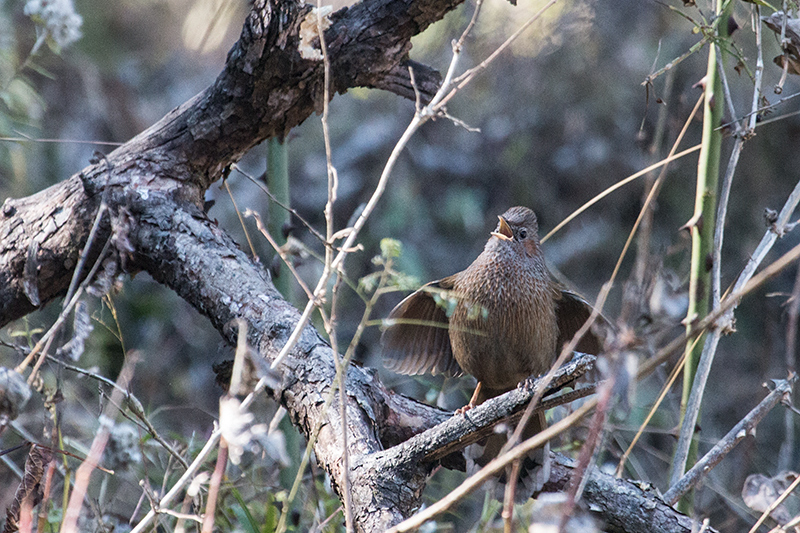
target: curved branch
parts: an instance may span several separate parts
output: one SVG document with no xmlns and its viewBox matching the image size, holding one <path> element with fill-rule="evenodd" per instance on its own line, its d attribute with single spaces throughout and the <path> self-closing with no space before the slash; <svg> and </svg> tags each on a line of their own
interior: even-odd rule
<svg viewBox="0 0 800 533">
<path fill-rule="evenodd" d="M 360 531 L 383 531 L 410 515 L 419 505 L 426 478 L 438 459 L 480 438 L 485 429 L 524 408 L 536 390 L 532 387 L 521 387 L 471 410 L 469 419 L 419 403 L 386 390 L 370 368 L 350 367 L 346 379 L 347 440 L 352 464 L 351 478 L 355 522 Z M 234 344 L 237 330 L 233 317 L 248 322 L 249 341 L 269 360 L 276 357 L 299 319 L 299 312 L 276 293 L 265 271 L 241 252 L 225 233 L 190 204 L 178 205 L 164 195 L 151 195 L 146 199 L 131 193 L 123 202 L 137 223 L 130 233 L 138 251 L 133 260 L 211 319 L 229 343 Z M 338 406 L 321 411 L 335 374 L 332 350 L 309 325 L 280 368 L 281 384 L 273 393 L 287 409 L 295 425 L 308 437 L 319 420 L 324 420 L 314 453 L 338 490 L 344 478 L 342 467 L 342 423 Z M 603 488 L 587 492 L 586 500 L 601 509 L 601 516 L 609 522 L 624 523 L 634 502 L 642 508 L 642 517 L 669 517 L 675 528 L 662 527 L 659 531 L 689 531 L 683 526 L 694 521 L 663 504 L 653 505 L 654 496 L 628 482 L 614 480 L 627 491 L 610 493 Z M 565 485 L 570 475 L 569 464 L 561 460 L 566 466 L 551 475 L 552 490 Z M 566 378 L 593 359 L 589 356 L 580 356 L 560 372 Z M 611 483 L 608 476 L 595 472 L 590 483 Z"/>
<path fill-rule="evenodd" d="M 26 199 L 6 199 L 0 214 L 0 327 L 65 293 L 87 236 L 102 191 L 109 187 L 122 187 L 146 193 L 155 189 L 202 206 L 203 192 L 250 149 L 269 137 L 282 137 L 321 107 L 323 79 L 322 61 L 302 57 L 300 27 L 312 8 L 295 0 L 257 0 L 247 18 L 240 37 L 229 53 L 225 67 L 213 84 L 136 137 L 67 180 Z M 357 86 L 385 88 L 413 98 L 407 67 L 411 38 L 460 4 L 464 0 L 368 0 L 332 14 L 326 35 L 336 91 L 340 93 Z M 423 97 L 432 95 L 438 85 L 438 74 L 428 67 L 414 65 L 416 83 Z M 102 242 L 110 236 L 110 225 L 106 224 L 98 240 Z M 320 46 L 314 40 L 302 46 Z"/>
<path fill-rule="evenodd" d="M 215 83 L 121 147 L 65 181 L 28 198 L 6 200 L 0 213 L 0 325 L 4 325 L 65 293 L 102 199 L 109 211 L 98 230 L 98 249 L 113 237 L 121 269 L 147 271 L 206 316 L 229 343 L 236 343 L 235 318 L 247 321 L 249 341 L 267 359 L 275 358 L 298 322 L 299 312 L 279 296 L 262 266 L 251 261 L 201 209 L 203 192 L 249 149 L 270 136 L 282 136 L 318 109 L 322 91 L 322 63 L 302 57 L 300 27 L 312 8 L 291 0 L 256 0 L 223 71 Z M 338 489 L 343 481 L 341 436 L 344 428 L 353 461 L 352 476 L 354 516 L 359 531 L 381 531 L 410 515 L 420 502 L 420 496 L 439 449 L 449 451 L 471 438 L 467 427 L 451 421 L 435 444 L 415 440 L 427 460 L 378 465 L 383 450 L 451 418 L 451 414 L 387 391 L 368 368 L 350 367 L 346 380 L 346 428 L 337 407 L 321 410 L 335 374 L 332 350 L 310 325 L 279 369 L 282 379 L 273 393 L 287 409 L 294 423 L 306 436 L 323 421 L 314 453 Z M 367 0 L 330 15 L 331 25 L 325 34 L 337 93 L 356 86 L 385 88 L 413 97 L 404 73 L 411 39 L 463 0 Z M 508 402 L 520 402 L 516 390 L 488 405 L 476 408 L 470 416 L 485 416 L 489 424 L 507 415 Z M 416 84 L 423 96 L 432 94 L 438 82 L 434 71 L 414 66 Z M 319 46 L 312 41 L 302 46 Z"/>
<path fill-rule="evenodd" d="M 646 483 L 637 483 L 617 478 L 594 468 L 587 475 L 587 481 L 582 497 L 593 511 L 605 521 L 604 531 L 632 533 L 688 533 L 701 530 L 701 524 L 667 505 L 652 486 Z M 551 468 L 550 482 L 544 486 L 546 491 L 559 491 L 565 489 L 571 477 L 575 462 L 558 454 L 552 454 L 554 458 Z M 704 531 L 715 533 L 715 529 L 707 526 Z"/>
</svg>

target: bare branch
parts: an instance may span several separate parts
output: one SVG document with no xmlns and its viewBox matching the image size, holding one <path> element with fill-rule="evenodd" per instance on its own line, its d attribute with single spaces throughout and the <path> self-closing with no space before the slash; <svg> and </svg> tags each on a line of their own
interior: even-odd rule
<svg viewBox="0 0 800 533">
<path fill-rule="evenodd" d="M 6 199 L 0 212 L 0 238 L 5 246 L 0 255 L 0 326 L 36 309 L 26 294 L 24 268 L 32 242 L 40 243 L 34 258 L 40 267 L 30 280 L 38 291 L 38 303 L 43 305 L 66 292 L 106 187 L 125 187 L 142 192 L 154 188 L 201 206 L 204 191 L 251 148 L 269 137 L 283 137 L 315 111 L 324 94 L 324 74 L 321 62 L 301 58 L 299 28 L 311 7 L 295 1 L 259 0 L 254 3 L 239 40 L 231 50 L 224 70 L 213 84 L 130 141 L 75 176 L 26 199 Z M 343 92 L 354 86 L 379 87 L 387 76 L 408 75 L 405 64 L 411 38 L 460 4 L 463 0 L 414 0 L 415 10 L 400 0 L 371 0 L 331 14 L 331 25 L 325 33 L 331 59 L 332 91 Z M 416 82 L 420 87 L 430 87 L 425 74 L 431 71 L 415 66 Z M 101 224 L 97 242 L 104 242 L 111 228 Z"/>
<path fill-rule="evenodd" d="M 747 436 L 753 434 L 755 428 L 760 421 L 776 405 L 790 396 L 794 379 L 778 381 L 774 390 L 752 410 L 737 424 L 701 459 L 676 483 L 664 494 L 664 501 L 671 505 L 675 503 L 702 479 L 740 442 Z"/>
</svg>

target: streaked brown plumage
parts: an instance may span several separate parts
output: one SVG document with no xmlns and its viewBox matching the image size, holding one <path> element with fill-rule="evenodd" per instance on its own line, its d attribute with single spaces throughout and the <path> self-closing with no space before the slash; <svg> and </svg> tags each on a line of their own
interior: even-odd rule
<svg viewBox="0 0 800 533">
<path fill-rule="evenodd" d="M 539 242 L 537 221 L 534 212 L 525 207 L 513 207 L 504 213 L 481 254 L 467 269 L 444 279 L 427 284 L 397 305 L 389 315 L 389 321 L 395 321 L 382 335 L 384 363 L 390 369 L 403 374 L 440 373 L 451 377 L 471 373 L 478 381 L 478 386 L 466 409 L 512 389 L 529 376 L 545 373 L 556 359 L 558 350 L 567 342 L 588 318 L 592 308 L 582 299 L 550 279 Z M 589 353 L 599 353 L 599 340 L 591 334 L 583 338 L 577 349 Z M 545 427 L 543 414 L 525 427 L 524 436 L 531 436 Z M 487 453 L 496 453 L 502 441 L 493 446 L 487 445 Z M 487 462 L 492 457 L 485 457 L 479 464 Z"/>
</svg>

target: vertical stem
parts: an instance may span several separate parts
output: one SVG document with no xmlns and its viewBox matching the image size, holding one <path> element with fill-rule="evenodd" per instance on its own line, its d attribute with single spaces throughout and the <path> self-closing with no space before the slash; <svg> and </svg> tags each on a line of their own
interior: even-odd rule
<svg viewBox="0 0 800 533">
<path fill-rule="evenodd" d="M 288 165 L 288 152 L 286 143 L 276 138 L 271 138 L 268 142 L 267 167 L 267 183 L 268 189 L 278 202 L 286 206 L 290 205 Z M 291 214 L 273 200 L 269 202 L 268 230 L 279 246 L 285 244 L 286 240 L 283 233 L 284 224 L 288 222 Z M 292 301 L 292 294 L 291 275 L 286 273 L 274 277 L 273 282 L 275 286 L 287 301 Z"/>
<path fill-rule="evenodd" d="M 722 109 L 721 102 L 717 102 L 717 97 L 721 96 L 719 79 L 716 74 L 717 55 L 715 47 L 709 46 L 709 54 L 704 103 L 704 117 L 702 143 L 698 166 L 697 183 L 694 214 L 690 228 L 692 240 L 689 305 L 687 321 L 692 321 L 703 318 L 707 314 L 709 302 L 711 247 L 715 218 L 716 191 L 717 187 L 719 167 L 720 135 L 713 130 L 720 122 L 719 117 Z M 681 406 L 683 411 L 692 384 L 697 363 L 696 350 L 692 350 L 687 342 L 687 354 L 686 369 L 684 373 L 684 392 Z"/>
<path fill-rule="evenodd" d="M 721 59 L 717 53 L 717 47 L 712 43 L 708 48 L 708 60 L 705 84 L 702 145 L 699 157 L 694 214 L 688 226 L 692 236 L 692 247 L 690 279 L 689 306 L 687 317 L 687 329 L 691 327 L 691 323 L 706 316 L 709 309 L 713 242 L 717 204 L 717 195 L 721 142 L 721 132 L 717 130 L 723 115 L 723 94 L 717 64 Z M 687 342 L 685 351 L 684 382 L 681 405 L 681 422 L 684 417 L 704 342 L 695 343 Z M 679 478 L 685 470 L 686 466 L 694 463 L 697 456 L 697 441 L 692 439 L 685 462 L 676 455 L 672 470 L 672 478 Z M 724 0 L 716 0 L 716 11 L 718 17 L 716 29 L 719 38 L 725 38 L 727 33 L 727 18 L 722 11 Z M 690 514 L 692 505 L 692 494 L 682 499 L 678 508 Z"/>
<path fill-rule="evenodd" d="M 789 306 L 786 336 L 786 352 L 785 357 L 788 375 L 796 374 L 796 354 L 798 319 L 800 315 L 800 267 L 798 267 Z M 785 436 L 778 455 L 778 471 L 789 470 L 792 466 L 792 458 L 795 447 L 795 414 L 787 408 L 784 420 Z"/>
<path fill-rule="evenodd" d="M 201 532 L 204 533 L 213 533 L 215 522 L 215 515 L 220 486 L 223 480 L 228 458 L 228 447 L 224 438 L 220 440 L 216 465 L 211 478 Z"/>
</svg>

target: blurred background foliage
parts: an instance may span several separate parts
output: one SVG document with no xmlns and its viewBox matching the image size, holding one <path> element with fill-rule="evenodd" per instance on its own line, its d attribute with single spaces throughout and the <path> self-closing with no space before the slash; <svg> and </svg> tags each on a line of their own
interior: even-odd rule
<svg viewBox="0 0 800 533">
<path fill-rule="evenodd" d="M 691 22 L 671 9 L 699 18 L 698 9 L 673 2 L 567 0 L 559 3 L 449 105 L 448 112 L 481 132 L 473 132 L 443 119 L 427 124 L 402 155 L 384 198 L 362 233 L 363 250 L 347 259 L 347 275 L 354 281 L 374 271 L 381 238 L 392 237 L 404 243 L 397 268 L 425 283 L 462 269 L 480 252 L 498 215 L 514 204 L 536 209 L 542 236 L 595 194 L 666 155 L 701 91 L 694 86 L 704 76 L 706 52 L 693 55 L 645 89 L 643 79 L 700 41 Z M 209 85 L 222 68 L 227 51 L 237 37 L 249 4 L 238 0 L 163 0 L 75 1 L 75 11 L 83 18 L 82 39 L 62 49 L 53 43 L 37 48 L 37 27 L 24 11 L 25 2 L 8 0 L 0 4 L 0 200 L 30 195 L 83 169 L 96 149 L 106 153 L 135 135 Z M 192 447 L 211 431 L 220 391 L 210 366 L 231 356 L 210 324 L 174 294 L 140 274 L 113 296 L 125 347 L 141 353 L 132 388 L 163 433 Z M 785 377 L 785 306 L 797 272 L 793 266 L 745 301 L 737 313 L 737 335 L 723 339 L 704 405 L 701 453 L 764 396 L 763 381 Z M 792 116 L 760 127 L 744 151 L 734 182 L 723 255 L 723 285 L 732 281 L 765 231 L 764 208 L 779 209 L 800 175 L 800 118 Z M 334 216 L 341 229 L 370 195 L 388 155 L 413 114 L 414 103 L 378 90 L 356 89 L 333 99 L 330 114 L 333 160 L 341 180 Z M 647 181 L 643 178 L 608 196 L 555 235 L 544 247 L 550 268 L 591 301 L 609 275 L 640 208 Z M 782 415 L 775 412 L 764 421 L 755 439 L 746 440 L 711 476 L 698 498 L 698 510 L 722 531 L 738 531 L 749 518 L 738 493 L 748 473 L 776 474 L 778 450 L 785 438 Z M 696 154 L 672 164 L 655 210 L 650 246 L 650 279 L 659 272 L 674 281 L 673 292 L 681 296 L 688 276 L 689 238 L 678 229 L 693 214 Z M 292 206 L 322 231 L 327 178 L 320 120 L 312 116 L 287 138 Z M 515 7 L 502 0 L 489 0 L 461 59 L 463 69 L 480 62 L 542 4 L 523 0 Z M 629 475 L 664 486 L 680 392 L 674 390 L 652 425 L 652 431 L 634 454 Z M 291 465 L 276 478 L 276 460 L 242 472 L 236 488 L 246 493 L 237 502 L 253 502 L 264 521 L 296 470 L 300 438 L 283 422 Z M 67 402 L 64 433 L 86 447 L 97 408 L 95 384 L 52 367 L 53 384 L 59 375 Z M 411 57 L 445 72 L 451 56 L 450 43 L 465 27 L 475 7 L 470 1 L 415 39 Z M 119 369 L 122 351 L 107 305 L 94 302 L 95 331 L 80 363 L 114 379 Z M 616 449 L 625 448 L 663 381 L 663 372 L 637 386 L 628 411 L 620 411 L 609 445 L 608 461 L 613 463 Z M 469 380 L 447 383 L 430 378 L 413 379 L 382 373 L 387 383 L 409 394 L 453 408 L 465 403 Z M 765 96 L 771 103 L 799 91 L 796 77 L 790 77 L 779 96 L 772 91 L 782 73 L 770 60 L 781 52 L 774 34 L 764 32 Z M 245 237 L 225 188 L 215 185 L 206 195 L 217 202 L 209 213 L 248 250 Z M 255 185 L 235 171 L 228 180 L 238 206 L 265 214 L 275 208 Z M 351 339 L 365 306 L 353 291 L 342 290 L 337 311 L 340 345 Z M 750 3 L 737 3 L 734 15 L 741 29 L 732 36 L 752 71 L 756 55 Z M 109 483 L 126 496 L 103 502 L 111 514 L 130 517 L 138 499 L 136 480 L 118 476 Z M 734 71 L 735 59 L 725 58 L 736 113 L 749 112 L 753 83 L 747 74 Z M 313 513 L 332 512 L 336 502 L 317 471 L 311 490 L 328 495 L 308 498 L 296 523 L 311 524 Z M 356 351 L 357 363 L 380 368 L 379 327 L 369 327 Z M 459 531 L 476 522 L 480 495 L 443 518 Z M 54 305 L 3 331 L 6 342 L 13 332 L 47 327 L 57 314 Z M 261 177 L 266 167 L 266 145 L 254 149 L 239 165 L 252 176 Z M 0 467 L 0 507 L 7 506 L 17 482 L 11 468 Z M 426 498 L 436 499 L 460 474 L 442 471 L 431 482 Z M 271 266 L 273 254 L 249 218 L 246 223 L 262 263 Z M 42 425 L 41 411 L 31 406 L 16 423 L 36 436 Z M 308 257 L 297 266 L 312 285 L 322 266 Z M 382 297 L 372 317 L 383 318 L 402 295 Z M 298 224 L 292 235 L 320 254 L 320 244 Z M 621 287 L 619 282 L 605 313 L 613 321 L 620 313 Z M 776 245 L 773 258 L 795 244 L 798 236 L 790 234 Z M 684 149 L 700 141 L 700 121 L 690 127 Z M 6 367 L 19 362 L 13 350 L 0 347 L 0 359 Z M 798 109 L 796 101 L 780 105 L 768 118 Z M 631 274 L 632 256 L 623 263 L 623 280 Z M 2 448 L 13 445 L 14 435 L 4 434 Z M 21 466 L 24 454 L 18 452 L 10 458 Z M 161 477 L 151 471 L 151 483 L 159 487 Z M 665 117 L 663 131 L 657 129 L 659 113 Z M 795 448 L 789 457 L 795 465 L 800 457 Z M 229 523 L 244 519 L 233 510 Z M 262 404 L 260 418 L 274 407 Z"/>
</svg>

